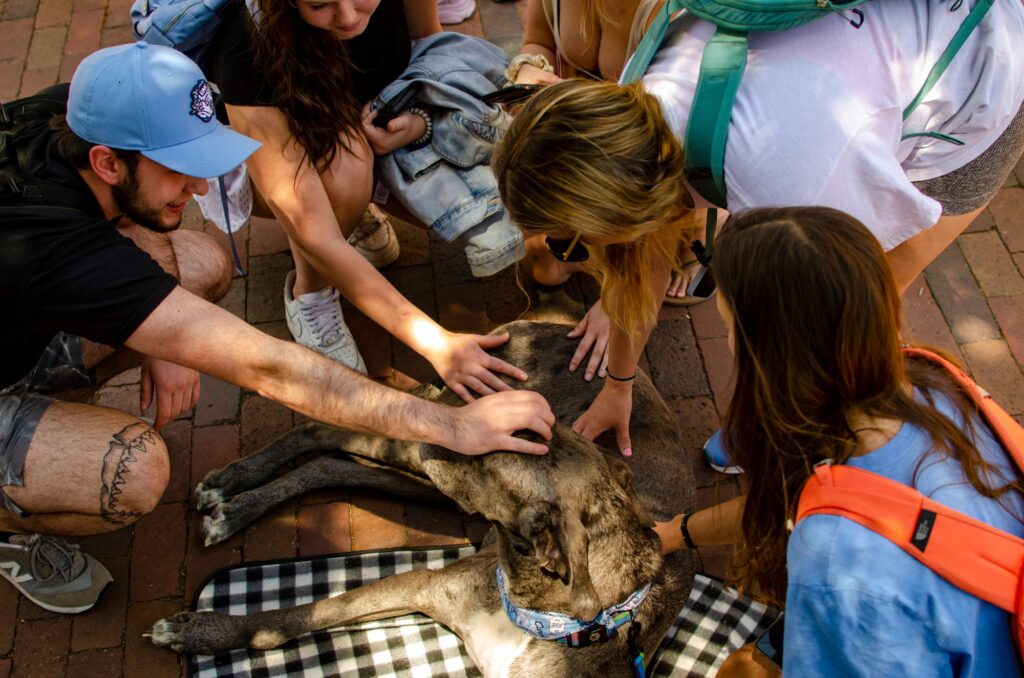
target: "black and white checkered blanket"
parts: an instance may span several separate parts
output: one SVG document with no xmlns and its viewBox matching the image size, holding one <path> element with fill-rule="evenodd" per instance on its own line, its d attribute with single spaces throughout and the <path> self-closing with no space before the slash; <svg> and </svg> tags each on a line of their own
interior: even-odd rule
<svg viewBox="0 0 1024 678">
<path fill-rule="evenodd" d="M 307 635 L 271 651 L 234 651 L 214 656 L 190 656 L 190 674 L 196 678 L 239 676 L 394 676 L 414 678 L 436 676 L 463 677 L 480 676 L 457 636 L 423 615 L 405 616 Z M 422 567 L 437 569 L 474 552 L 473 546 L 377 551 L 281 562 L 239 566 L 216 573 L 199 592 L 195 610 L 212 610 L 233 615 L 294 606 L 337 595 L 349 589 L 386 576 Z M 755 638 L 774 617 L 774 612 L 723 587 L 719 581 L 698 574 L 686 608 L 681 611 L 648 667 L 650 676 L 710 676 L 730 652 Z"/>
</svg>

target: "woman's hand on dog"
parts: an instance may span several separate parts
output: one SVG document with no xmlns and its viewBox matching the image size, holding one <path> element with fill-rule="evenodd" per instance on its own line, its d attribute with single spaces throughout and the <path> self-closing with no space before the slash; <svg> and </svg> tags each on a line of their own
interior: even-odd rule
<svg viewBox="0 0 1024 678">
<path fill-rule="evenodd" d="M 629 431 L 629 425 L 632 406 L 632 381 L 615 381 L 609 379 L 591 405 L 572 425 L 572 429 L 592 442 L 602 433 L 608 430 L 613 430 L 617 445 L 623 456 L 631 456 L 632 452 Z"/>
<path fill-rule="evenodd" d="M 477 455 L 499 450 L 538 455 L 544 454 L 549 450 L 543 443 L 535 442 L 513 435 L 518 431 L 531 431 L 548 441 L 552 436 L 551 428 L 556 420 L 545 398 L 533 391 L 507 391 L 478 399 L 463 407 L 451 409 L 456 420 L 453 430 L 453 440 L 445 446 L 466 455 Z"/>
<path fill-rule="evenodd" d="M 604 377 L 608 359 L 607 350 L 610 336 L 611 322 L 609 317 L 603 308 L 602 303 L 599 299 L 589 310 L 580 322 L 567 336 L 571 338 L 581 338 L 576 351 L 570 360 L 569 371 L 576 371 L 590 352 L 590 358 L 585 370 L 584 377 L 586 381 L 591 381 L 595 375 Z"/>
</svg>

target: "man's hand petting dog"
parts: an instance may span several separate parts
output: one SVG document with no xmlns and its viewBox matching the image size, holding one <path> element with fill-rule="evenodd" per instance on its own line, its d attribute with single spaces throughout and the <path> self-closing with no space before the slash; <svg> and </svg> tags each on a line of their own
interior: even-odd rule
<svg viewBox="0 0 1024 678">
<path fill-rule="evenodd" d="M 551 440 L 555 417 L 545 399 L 539 393 L 528 391 L 507 391 L 480 398 L 453 411 L 457 418 L 452 432 L 453 436 L 447 447 L 464 455 L 480 455 L 496 449 L 528 454 L 541 455 L 548 452 L 548 447 L 542 443 L 530 441 L 512 434 L 516 431 L 529 430 L 546 440 Z"/>
</svg>

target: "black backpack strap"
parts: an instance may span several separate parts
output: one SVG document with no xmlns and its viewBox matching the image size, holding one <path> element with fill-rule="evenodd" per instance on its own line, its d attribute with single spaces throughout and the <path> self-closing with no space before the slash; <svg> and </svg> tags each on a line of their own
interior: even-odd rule
<svg viewBox="0 0 1024 678">
<path fill-rule="evenodd" d="M 67 103 L 70 87 L 69 83 L 60 83 L 46 88 L 35 94 L 3 104 L 0 108 L 0 129 L 10 129 L 22 120 L 65 114 L 67 109 Z"/>
<path fill-rule="evenodd" d="M 0 207 L 6 208 L 21 207 L 37 210 L 43 207 L 64 210 L 69 209 L 92 214 L 96 209 L 95 200 L 75 189 L 28 175 L 21 171 L 18 149 L 25 150 L 16 142 L 45 128 L 52 115 L 66 115 L 69 83 L 61 83 L 46 88 L 33 95 L 4 104 L 0 108 Z"/>
</svg>

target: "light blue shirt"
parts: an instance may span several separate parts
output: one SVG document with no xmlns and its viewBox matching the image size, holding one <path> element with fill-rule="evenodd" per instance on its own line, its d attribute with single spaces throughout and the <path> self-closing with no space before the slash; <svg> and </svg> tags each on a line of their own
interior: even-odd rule
<svg viewBox="0 0 1024 678">
<path fill-rule="evenodd" d="M 852 521 L 835 516 L 815 515 L 800 522 L 790 536 L 787 554 L 788 580 L 783 668 L 786 678 L 801 676 L 913 676 L 1012 677 L 1021 675 L 1017 652 L 1010 632 L 1011 615 L 953 586 L 886 539 Z M 890 442 L 869 454 L 851 459 L 848 463 L 910 485 L 939 502 L 1012 534 L 1024 537 L 1024 527 L 997 502 L 980 496 L 968 483 L 958 462 L 925 454 L 931 447 L 928 435 L 917 427 L 905 423 Z M 987 460 L 1009 474 L 1010 462 L 987 428 L 978 424 L 977 446 Z M 1012 494 L 1004 499 L 1017 515 L 1024 515 L 1024 500 Z M 939 401 L 939 410 L 949 415 L 948 401 Z M 951 417 L 960 426 L 960 417 Z"/>
</svg>

